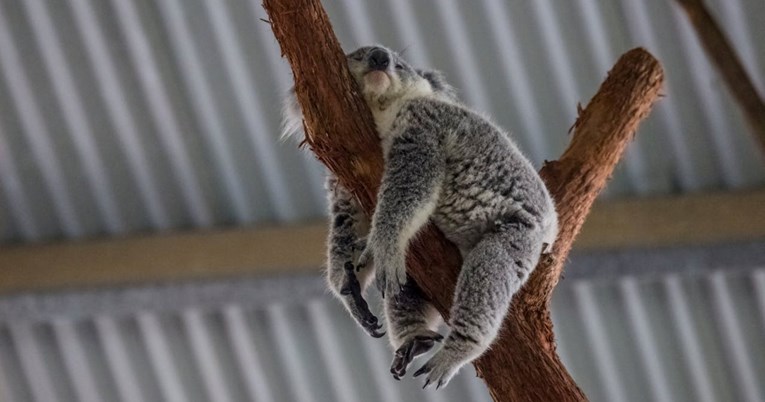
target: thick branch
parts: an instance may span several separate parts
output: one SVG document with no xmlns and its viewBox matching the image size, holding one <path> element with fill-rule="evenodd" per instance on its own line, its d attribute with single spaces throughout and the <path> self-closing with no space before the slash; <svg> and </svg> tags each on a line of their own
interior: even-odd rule
<svg viewBox="0 0 765 402">
<path fill-rule="evenodd" d="M 549 316 L 549 304 L 553 288 L 557 283 L 572 245 L 596 197 L 604 186 L 640 123 L 647 116 L 663 85 L 663 69 L 657 60 L 643 49 L 634 49 L 623 55 L 609 73 L 607 78 L 589 104 L 579 115 L 571 143 L 559 160 L 546 163 L 540 173 L 558 206 L 560 230 L 551 258 L 540 262 L 529 281 L 516 298 L 499 340 L 490 353 L 476 363 L 477 370 L 483 375 L 495 400 L 581 400 L 583 396 L 565 371 L 556 354 L 551 322 Z M 528 379 L 533 379 L 533 388 L 527 385 Z M 557 384 L 566 384 L 568 388 L 558 387 Z M 524 375 L 507 375 L 520 372 Z"/>
<path fill-rule="evenodd" d="M 761 146 L 763 152 L 765 152 L 765 103 L 758 93 L 734 49 L 722 30 L 701 0 L 676 0 L 686 12 L 699 37 L 700 41 L 708 56 L 716 66 L 732 94 L 741 107 L 752 133 Z"/>
<path fill-rule="evenodd" d="M 644 50 L 636 49 L 622 56 L 590 104 L 579 116 L 571 145 L 557 162 L 548 162 L 540 172 L 557 203 L 560 217 L 560 233 L 551 259 L 541 262 L 526 285 L 515 299 L 499 340 L 475 365 L 496 401 L 582 400 L 586 398 L 557 358 L 549 313 L 549 300 L 572 244 L 594 200 L 610 175 L 641 120 L 646 116 L 657 97 L 663 81 L 663 72 L 658 62 Z M 328 19 L 318 0 L 264 0 L 264 6 L 269 14 L 275 35 L 292 67 L 296 79 L 298 99 L 304 111 L 309 145 L 341 182 L 358 196 L 368 214 L 372 212 L 382 169 L 382 158 L 370 114 L 356 89 Z M 458 251 L 430 224 L 410 248 L 408 271 L 444 316 L 448 315 L 461 261 Z"/>
<path fill-rule="evenodd" d="M 264 0 L 263 5 L 270 17 L 272 28 L 285 56 L 291 65 L 295 82 L 296 93 L 304 115 L 306 134 L 306 142 L 319 159 L 336 175 L 344 186 L 354 193 L 366 211 L 373 211 L 383 165 L 381 151 L 370 110 L 360 97 L 358 88 L 348 69 L 345 56 L 319 0 Z"/>
</svg>

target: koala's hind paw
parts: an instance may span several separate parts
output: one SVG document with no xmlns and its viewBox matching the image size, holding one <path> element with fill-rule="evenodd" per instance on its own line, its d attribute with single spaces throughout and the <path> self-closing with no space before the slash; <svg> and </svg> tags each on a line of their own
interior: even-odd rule
<svg viewBox="0 0 765 402">
<path fill-rule="evenodd" d="M 378 318 L 372 314 L 366 301 L 361 294 L 361 287 L 357 277 L 352 262 L 347 262 L 345 265 L 346 276 L 344 285 L 340 288 L 340 294 L 347 298 L 348 303 L 354 319 L 359 323 L 370 336 L 377 338 L 381 337 L 386 333 L 380 330 L 383 326 L 378 322 Z"/>
<path fill-rule="evenodd" d="M 382 328 L 382 324 L 378 324 L 378 318 L 369 312 L 364 316 L 360 318 L 360 322 L 362 326 L 366 331 L 369 335 L 375 338 L 380 338 L 385 335 L 385 331 L 378 331 Z"/>
<path fill-rule="evenodd" d="M 433 355 L 429 361 L 412 375 L 415 377 L 428 373 L 423 389 L 436 382 L 436 389 L 437 389 L 448 384 L 448 383 L 458 371 L 463 364 L 463 362 L 455 361 L 442 349 Z"/>
<path fill-rule="evenodd" d="M 390 371 L 394 378 L 398 380 L 406 374 L 407 368 L 414 358 L 430 350 L 436 342 L 440 342 L 443 338 L 443 336 L 433 331 L 428 330 L 420 334 L 411 337 L 406 341 L 395 351 L 393 360 Z"/>
</svg>

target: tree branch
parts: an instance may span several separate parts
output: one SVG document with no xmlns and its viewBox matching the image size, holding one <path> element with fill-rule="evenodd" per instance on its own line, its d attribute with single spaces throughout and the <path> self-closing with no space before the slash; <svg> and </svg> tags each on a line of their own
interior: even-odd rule
<svg viewBox="0 0 765 402">
<path fill-rule="evenodd" d="M 515 298 L 511 311 L 499 340 L 490 353 L 476 362 L 476 368 L 484 377 L 495 401 L 570 400 L 585 399 L 557 357 L 549 313 L 549 304 L 553 289 L 558 281 L 570 249 L 596 197 L 603 188 L 641 121 L 647 116 L 663 85 L 663 70 L 658 61 L 645 50 L 638 48 L 628 52 L 619 59 L 594 97 L 578 117 L 571 143 L 558 160 L 546 163 L 540 173 L 557 204 L 560 228 L 551 259 L 543 260 L 534 271 L 529 281 Z"/>
<path fill-rule="evenodd" d="M 751 132 L 760 145 L 761 149 L 765 153 L 765 103 L 758 93 L 730 42 L 716 21 L 705 6 L 702 0 L 676 0 L 685 11 L 696 31 L 700 41 L 708 56 L 714 64 L 726 83 L 731 93 L 739 104 L 746 119 Z"/>
<path fill-rule="evenodd" d="M 576 123 L 571 144 L 558 161 L 546 163 L 541 174 L 558 206 L 560 233 L 551 258 L 543 260 L 514 300 L 498 341 L 475 365 L 479 374 L 483 377 L 495 401 L 582 400 L 586 399 L 557 357 L 549 312 L 550 298 L 572 244 L 596 196 L 604 186 L 641 120 L 647 115 L 663 84 L 663 72 L 659 63 L 645 50 L 635 49 L 622 56 L 588 106 L 581 113 Z M 357 196 L 366 212 L 371 215 L 382 172 L 383 160 L 370 113 L 348 71 L 345 59 L 327 17 L 318 0 L 264 0 L 264 6 L 270 17 L 274 33 L 293 70 L 298 98 L 304 113 L 308 145 L 348 189 Z M 458 250 L 431 224 L 418 237 L 409 250 L 407 270 L 445 318 L 449 313 L 461 260 Z"/>
</svg>

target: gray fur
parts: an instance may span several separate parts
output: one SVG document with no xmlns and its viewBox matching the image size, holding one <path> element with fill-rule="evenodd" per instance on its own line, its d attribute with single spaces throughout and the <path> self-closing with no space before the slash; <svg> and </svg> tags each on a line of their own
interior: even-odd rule
<svg viewBox="0 0 765 402">
<path fill-rule="evenodd" d="M 409 242 L 428 221 L 435 223 L 460 250 L 464 260 L 455 293 L 449 325 L 450 331 L 442 346 L 415 375 L 427 374 L 426 384 L 445 385 L 462 366 L 484 353 L 494 341 L 513 296 L 527 280 L 542 254 L 550 249 L 557 234 L 557 216 L 552 199 L 533 166 L 520 152 L 507 134 L 488 120 L 460 103 L 441 73 L 414 69 L 394 52 L 380 46 L 362 47 L 348 56 L 349 67 L 373 113 L 384 153 L 385 167 L 376 207 L 368 234 L 360 227 L 364 220 L 350 194 L 335 183 L 331 199 L 334 221 L 330 242 L 328 274 L 330 286 L 342 298 L 339 288 L 347 279 L 348 271 L 339 268 L 353 258 L 351 246 L 366 235 L 366 247 L 359 258 L 361 291 L 373 270 L 376 284 L 386 299 L 385 311 L 390 340 L 396 352 L 391 370 L 396 377 L 403 374 L 412 358 L 440 339 L 432 331 L 438 323 L 437 314 L 406 274 L 405 257 Z M 354 230 L 335 222 L 341 216 L 353 216 Z M 380 60 L 386 60 L 380 52 L 385 52 L 391 63 L 380 68 Z M 359 316 L 345 298 L 346 306 L 358 322 Z"/>
<path fill-rule="evenodd" d="M 329 199 L 331 222 L 329 232 L 327 278 L 329 287 L 333 292 L 343 303 L 356 322 L 368 333 L 374 337 L 381 337 L 383 333 L 379 332 L 380 326 L 376 317 L 371 313 L 366 302 L 363 298 L 364 291 L 371 281 L 373 268 L 370 266 L 354 268 L 352 261 L 356 260 L 357 252 L 365 249 L 365 238 L 361 235 L 368 232 L 369 223 L 356 201 L 346 189 L 337 183 L 337 179 L 331 176 L 327 180 L 327 188 Z"/>
</svg>

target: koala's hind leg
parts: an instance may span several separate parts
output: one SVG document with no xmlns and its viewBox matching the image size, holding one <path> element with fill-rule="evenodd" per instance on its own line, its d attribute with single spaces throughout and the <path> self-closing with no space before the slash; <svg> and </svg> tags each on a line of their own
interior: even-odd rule
<svg viewBox="0 0 765 402">
<path fill-rule="evenodd" d="M 408 366 L 414 358 L 430 350 L 436 342 L 440 342 L 443 337 L 435 331 L 441 322 L 441 317 L 432 305 L 426 299 L 421 290 L 411 278 L 407 277 L 407 281 L 396 296 L 385 298 L 385 314 L 390 342 L 395 350 L 390 372 L 397 380 L 405 374 Z"/>
<path fill-rule="evenodd" d="M 380 331 L 382 325 L 378 323 L 377 317 L 372 314 L 367 302 L 363 297 L 364 291 L 371 281 L 372 275 L 372 270 L 369 266 L 357 272 L 352 263 L 348 260 L 340 270 L 339 265 L 330 267 L 327 274 L 330 287 L 333 292 L 342 302 L 347 310 L 358 324 L 371 336 L 377 338 L 382 337 L 385 333 Z"/>
<path fill-rule="evenodd" d="M 525 282 L 536 265 L 542 250 L 543 235 L 538 225 L 513 217 L 482 238 L 473 249 L 467 253 L 457 284 L 449 323 L 450 331 L 442 346 L 424 366 L 413 375 L 428 374 L 425 385 L 436 382 L 438 387 L 446 385 L 461 367 L 484 353 L 495 339 L 508 309 L 513 296 Z"/>
<path fill-rule="evenodd" d="M 384 335 L 380 330 L 382 326 L 378 323 L 378 319 L 371 312 L 367 303 L 363 297 L 364 291 L 371 281 L 374 269 L 370 265 L 357 270 L 353 263 L 354 258 L 365 248 L 365 243 L 360 236 L 366 224 L 357 204 L 349 192 L 337 183 L 334 178 L 330 177 L 327 184 L 330 196 L 330 213 L 332 220 L 329 232 L 327 274 L 327 281 L 330 289 L 343 303 L 346 309 L 360 326 L 370 335 L 378 338 Z"/>
</svg>

